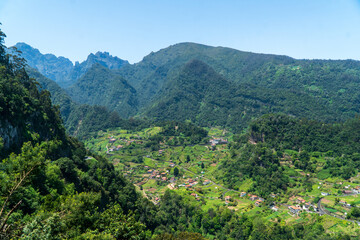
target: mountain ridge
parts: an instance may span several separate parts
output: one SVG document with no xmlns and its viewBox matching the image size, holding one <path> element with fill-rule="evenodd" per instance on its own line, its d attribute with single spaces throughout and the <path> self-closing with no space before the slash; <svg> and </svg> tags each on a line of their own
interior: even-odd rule
<svg viewBox="0 0 360 240">
<path fill-rule="evenodd" d="M 78 62 L 73 63 L 67 58 L 61 56 L 57 57 L 53 54 L 42 54 L 38 49 L 34 48 L 29 45 L 25 43 L 17 43 L 15 46 L 17 50 L 21 51 L 23 57 L 27 60 L 27 64 L 31 67 L 36 69 L 42 74 L 58 83 L 62 87 L 67 87 L 71 85 L 77 81 L 80 77 L 84 75 L 87 70 L 90 69 L 93 64 L 98 63 L 111 69 L 116 69 L 120 68 L 124 65 L 129 64 L 128 61 L 121 59 L 117 57 L 114 57 L 107 52 L 98 52 L 94 54 L 89 54 L 86 60 L 80 63 Z"/>
</svg>

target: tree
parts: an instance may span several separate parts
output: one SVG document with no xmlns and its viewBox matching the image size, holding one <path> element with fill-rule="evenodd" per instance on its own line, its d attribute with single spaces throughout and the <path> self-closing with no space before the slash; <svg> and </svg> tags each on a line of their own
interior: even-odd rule
<svg viewBox="0 0 360 240">
<path fill-rule="evenodd" d="M 356 207 L 355 207 L 351 208 L 351 209 L 350 213 L 351 217 L 358 218 L 360 217 L 360 208 Z"/>
<path fill-rule="evenodd" d="M 201 168 L 204 169 L 205 167 L 203 161 L 201 164 Z"/>
<path fill-rule="evenodd" d="M 174 175 L 176 178 L 179 174 L 179 170 L 176 166 L 174 169 Z"/>
</svg>

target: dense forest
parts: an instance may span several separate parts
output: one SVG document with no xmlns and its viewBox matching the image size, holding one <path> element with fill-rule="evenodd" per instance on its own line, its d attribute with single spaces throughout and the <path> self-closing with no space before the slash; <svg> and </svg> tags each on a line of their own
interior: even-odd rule
<svg viewBox="0 0 360 240">
<path fill-rule="evenodd" d="M 236 143 L 232 146 L 233 156 L 232 160 L 225 163 L 222 167 L 222 175 L 217 176 L 226 183 L 233 187 L 239 182 L 243 181 L 247 178 L 251 178 L 255 181 L 254 190 L 262 195 L 268 195 L 275 192 L 285 192 L 290 183 L 289 176 L 285 173 L 285 169 L 280 163 L 284 158 L 285 150 L 295 150 L 291 160 L 296 167 L 310 173 L 318 173 L 316 169 L 317 161 L 313 156 L 318 156 L 321 152 L 328 158 L 321 171 L 326 173 L 328 177 L 340 177 L 344 179 L 348 179 L 356 175 L 360 165 L 360 147 L 359 140 L 360 118 L 355 118 L 347 121 L 341 124 L 327 124 L 317 121 L 302 119 L 298 119 L 282 114 L 268 114 L 252 122 L 249 127 L 246 133 L 236 136 Z"/>
</svg>

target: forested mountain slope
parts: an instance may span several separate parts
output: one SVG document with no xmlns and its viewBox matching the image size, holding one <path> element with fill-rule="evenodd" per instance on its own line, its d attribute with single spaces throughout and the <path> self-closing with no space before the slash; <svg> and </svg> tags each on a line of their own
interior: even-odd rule
<svg viewBox="0 0 360 240">
<path fill-rule="evenodd" d="M 110 57 L 99 54 L 89 56 L 87 62 L 100 62 L 100 65 L 82 64 L 88 66 L 92 65 L 77 82 L 67 89 L 72 98 L 78 102 L 92 105 L 96 104 L 107 107 L 111 111 L 117 111 L 122 117 L 145 116 L 160 120 L 164 119 L 168 120 L 189 119 L 204 126 L 217 124 L 235 129 L 243 129 L 253 119 L 265 113 L 281 112 L 298 117 L 306 117 L 327 122 L 344 121 L 360 113 L 360 62 L 350 60 L 343 61 L 317 60 L 298 60 L 284 56 L 250 53 L 222 47 L 213 47 L 192 43 L 180 43 L 150 54 L 137 64 L 121 64 L 116 61 L 104 61 Z M 207 65 L 216 77 L 211 77 L 206 70 L 198 72 L 194 75 L 184 73 L 184 69 L 189 69 L 187 63 L 193 60 L 197 60 Z M 221 88 L 221 83 L 216 84 L 206 83 L 206 77 L 221 79 L 227 83 Z M 185 96 L 190 96 L 196 93 L 192 100 L 202 102 L 201 109 L 198 103 L 190 102 Z M 188 76 L 191 81 L 184 81 Z"/>
<path fill-rule="evenodd" d="M 137 99 L 136 90 L 128 84 L 128 82 L 119 75 L 114 73 L 107 68 L 97 63 L 92 66 L 78 81 L 66 90 L 72 98 L 75 101 L 82 104 L 97 105 L 105 106 L 112 111 L 116 111 L 124 118 L 135 115 L 137 111 Z"/>
<path fill-rule="evenodd" d="M 117 71 L 134 86 L 141 97 L 139 101 L 141 106 L 146 106 L 154 101 L 159 100 L 157 94 L 182 68 L 184 64 L 193 59 L 197 59 L 207 64 L 219 74 L 235 84 L 244 84 L 249 85 L 254 89 L 252 93 L 261 94 L 266 89 L 273 89 L 276 98 L 283 99 L 284 92 L 292 93 L 294 99 L 297 95 L 315 99 L 325 108 L 331 109 L 337 114 L 333 118 L 344 120 L 359 113 L 360 101 L 360 62 L 349 60 L 344 61 L 320 60 L 298 60 L 284 56 L 250 53 L 222 47 L 213 47 L 192 43 L 180 43 L 150 54 L 139 63 L 125 66 Z M 287 104 L 289 109 L 296 109 L 298 105 L 291 105 L 301 99 L 295 99 Z M 325 120 L 332 120 L 325 116 Z"/>
<path fill-rule="evenodd" d="M 149 123 L 139 120 L 133 120 L 135 119 L 128 120 L 120 117 L 118 113 L 114 111 L 111 111 L 105 107 L 99 106 L 91 106 L 87 104 L 81 104 L 74 102 L 64 89 L 63 89 L 52 80 L 45 77 L 36 70 L 31 68 L 27 67 L 26 72 L 39 83 L 39 89 L 49 90 L 50 96 L 53 105 L 59 106 L 62 119 L 65 127 L 69 134 L 73 135 L 79 138 L 86 136 L 95 131 L 115 127 L 123 127 L 129 129 L 135 129 L 142 126 L 145 126 Z"/>
<path fill-rule="evenodd" d="M 337 120 L 335 112 L 325 101 L 302 93 L 297 93 L 290 90 L 286 90 L 279 92 L 272 89 L 263 88 L 247 84 L 236 84 L 227 80 L 222 76 L 214 71 L 210 66 L 199 60 L 192 60 L 183 67 L 179 73 L 174 75 L 171 79 L 155 97 L 155 103 L 148 107 L 145 111 L 144 115 L 157 120 L 169 120 L 173 119 L 182 120 L 189 120 L 203 126 L 226 126 L 238 130 L 244 128 L 252 119 L 260 116 L 265 113 L 274 112 L 283 112 L 292 115 L 302 117 L 310 117 L 318 120 L 325 118 L 331 121 Z"/>
</svg>

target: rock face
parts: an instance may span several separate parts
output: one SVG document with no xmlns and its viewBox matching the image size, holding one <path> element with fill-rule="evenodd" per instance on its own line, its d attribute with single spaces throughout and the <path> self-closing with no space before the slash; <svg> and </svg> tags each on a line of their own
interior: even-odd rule
<svg viewBox="0 0 360 240">
<path fill-rule="evenodd" d="M 15 127 L 7 121 L 5 120 L 4 122 L 0 121 L 0 135 L 2 139 L 4 148 L 6 149 L 13 145 L 13 144 L 18 145 L 21 143 L 21 137 L 20 132 L 18 127 Z"/>
<path fill-rule="evenodd" d="M 70 78 L 72 83 L 79 79 L 95 64 L 99 64 L 109 69 L 119 69 L 123 66 L 129 64 L 128 61 L 125 61 L 117 57 L 115 57 L 111 56 L 108 52 L 97 52 L 96 54 L 92 54 L 92 53 L 88 56 L 87 60 L 81 63 L 77 62 L 76 62 L 74 67 L 72 71 L 69 76 L 69 80 Z"/>
<path fill-rule="evenodd" d="M 110 69 L 119 69 L 123 66 L 129 64 L 128 61 L 123 60 L 117 57 L 113 57 L 107 52 L 98 52 L 95 54 L 90 54 L 87 59 L 87 60 L 81 63 L 77 62 L 74 64 L 68 59 L 64 57 L 57 57 L 52 54 L 43 54 L 38 50 L 25 43 L 17 43 L 15 46 L 18 50 L 22 52 L 22 57 L 25 58 L 29 66 L 37 70 L 42 74 L 48 78 L 53 80 L 58 83 L 62 87 L 67 87 L 71 85 L 76 82 L 79 78 L 83 76 L 87 70 L 91 68 L 94 64 L 98 63 Z"/>
<path fill-rule="evenodd" d="M 22 57 L 26 59 L 28 65 L 31 67 L 36 69 L 45 76 L 52 79 L 60 84 L 62 84 L 68 81 L 68 76 L 72 71 L 74 67 L 72 62 L 68 59 L 64 57 L 57 57 L 52 54 L 42 54 L 39 50 L 32 47 L 25 43 L 17 43 L 15 46 L 18 50 L 22 52 Z"/>
</svg>

